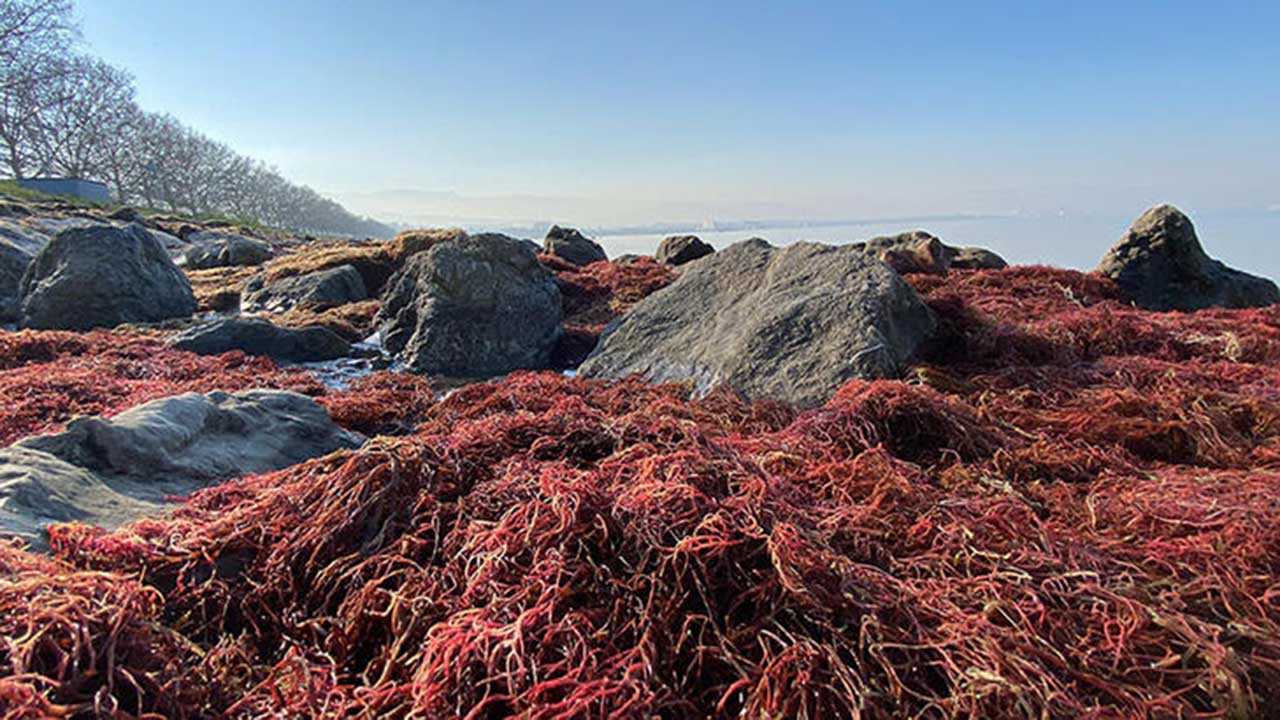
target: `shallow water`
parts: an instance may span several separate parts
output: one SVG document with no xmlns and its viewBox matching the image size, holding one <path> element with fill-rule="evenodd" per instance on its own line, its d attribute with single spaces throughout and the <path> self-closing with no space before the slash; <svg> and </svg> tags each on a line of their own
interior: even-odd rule
<svg viewBox="0 0 1280 720">
<path fill-rule="evenodd" d="M 399 370 L 395 363 L 391 363 L 382 346 L 380 334 L 376 332 L 361 342 L 353 344 L 350 356 L 328 361 L 302 363 L 299 365 L 310 371 L 315 378 L 331 390 L 344 391 L 357 379 L 382 369 Z"/>
<path fill-rule="evenodd" d="M 1093 269 L 1109 248 L 1123 235 L 1135 217 L 1093 216 L 988 217 L 911 222 L 880 222 L 816 227 L 797 226 L 723 232 L 690 230 L 718 249 L 749 237 L 762 237 L 779 246 L 802 240 L 841 244 L 917 229 L 927 230 L 951 245 L 985 247 L 995 251 L 1012 264 L 1044 264 L 1083 270 Z M 1205 250 L 1212 256 L 1236 268 L 1275 279 L 1280 277 L 1280 212 L 1255 211 L 1196 214 L 1191 216 Z M 614 235 L 597 237 L 611 257 L 625 253 L 652 254 L 664 235 Z"/>
</svg>

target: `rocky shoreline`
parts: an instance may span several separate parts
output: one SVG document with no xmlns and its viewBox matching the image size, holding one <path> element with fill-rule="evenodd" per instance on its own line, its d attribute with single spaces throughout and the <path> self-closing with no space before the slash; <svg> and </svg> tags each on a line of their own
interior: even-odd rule
<svg viewBox="0 0 1280 720">
<path fill-rule="evenodd" d="M 692 236 L 672 236 L 650 257 L 614 258 L 573 228 L 553 227 L 543 243 L 453 230 L 406 231 L 391 241 L 311 241 L 195 222 L 8 199 L 0 204 L 0 317 L 22 329 L 0 332 L 0 530 L 25 542 L 0 545 L 0 566 L 20 582 L 0 581 L 0 638 L 17 637 L 19 607 L 40 628 L 37 642 L 12 644 L 0 695 L 40 712 L 109 701 L 126 713 L 176 715 L 520 713 L 553 706 L 604 715 L 912 714 L 943 706 L 955 714 L 1000 715 L 1015 707 L 1126 714 L 1155 708 L 1254 715 L 1280 688 L 1280 623 L 1265 579 L 1280 560 L 1280 399 L 1280 290 L 1208 257 L 1188 217 L 1169 205 L 1148 209 L 1091 273 L 1013 266 L 983 248 L 953 248 L 923 230 L 841 246 L 752 240 L 717 249 Z M 112 645 L 69 643 L 73 633 L 111 633 Z M 52 597 L 85 599 L 64 610 Z"/>
</svg>

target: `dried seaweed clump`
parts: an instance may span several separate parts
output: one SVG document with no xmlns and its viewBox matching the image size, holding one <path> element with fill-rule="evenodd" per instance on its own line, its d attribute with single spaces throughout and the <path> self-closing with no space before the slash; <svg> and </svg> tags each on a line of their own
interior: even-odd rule
<svg viewBox="0 0 1280 720">
<path fill-rule="evenodd" d="M 184 271 L 192 287 L 197 303 L 198 312 L 232 312 L 238 310 L 242 291 L 246 282 L 262 270 L 257 267 L 220 267 L 202 270 L 188 270 Z"/>
<path fill-rule="evenodd" d="M 388 280 L 412 254 L 431 248 L 435 243 L 466 235 L 461 229 L 428 229 L 404 231 L 390 241 L 383 242 L 317 241 L 300 246 L 296 251 L 268 262 L 264 275 L 267 282 L 347 265 L 353 266 L 359 273 L 371 296 L 378 296 Z"/>
<path fill-rule="evenodd" d="M 360 342 L 371 336 L 377 328 L 374 321 L 382 302 L 375 299 L 345 304 L 322 310 L 318 310 L 310 306 L 297 306 L 283 313 L 266 313 L 261 316 L 280 326 L 299 328 L 317 326 L 328 328 L 350 342 Z"/>
</svg>

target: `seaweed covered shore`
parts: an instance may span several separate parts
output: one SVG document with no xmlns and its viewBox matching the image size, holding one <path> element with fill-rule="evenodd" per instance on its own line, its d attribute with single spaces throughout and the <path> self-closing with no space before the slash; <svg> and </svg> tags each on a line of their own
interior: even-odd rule
<svg viewBox="0 0 1280 720">
<path fill-rule="evenodd" d="M 362 448 L 200 491 L 168 517 L 146 519 L 111 533 L 73 523 L 51 528 L 52 558 L 0 545 L 0 703 L 6 718 L 62 716 L 177 717 L 1266 717 L 1280 704 L 1280 307 L 1159 314 L 1132 308 L 1106 278 L 1048 267 L 907 275 L 937 316 L 940 329 L 903 381 L 850 381 L 824 406 L 803 412 L 718 391 L 694 400 L 687 387 L 521 373 L 433 400 L 426 386 L 387 372 L 344 395 L 243 357 L 164 358 L 142 338 L 120 347 L 102 335 L 12 334 L 0 382 L 24 372 L 95 412 L 206 381 L 224 387 L 241 375 L 322 396 L 340 423 L 382 436 Z M 60 421 L 35 389 L 0 421 L 8 438 Z"/>
</svg>

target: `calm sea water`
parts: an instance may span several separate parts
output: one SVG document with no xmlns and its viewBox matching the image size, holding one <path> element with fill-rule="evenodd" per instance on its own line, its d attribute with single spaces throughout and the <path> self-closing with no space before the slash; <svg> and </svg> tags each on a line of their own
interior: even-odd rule
<svg viewBox="0 0 1280 720">
<path fill-rule="evenodd" d="M 1134 217 L 1052 216 L 1031 218 L 1017 217 L 929 221 L 918 223 L 882 223 L 816 227 L 781 227 L 751 231 L 695 232 L 718 249 L 750 237 L 761 236 L 777 246 L 803 240 L 842 244 L 915 229 L 927 230 L 951 245 L 986 247 L 999 253 L 1012 264 L 1044 264 L 1084 270 L 1092 269 L 1131 224 Z M 1193 216 L 1199 238 L 1209 255 L 1239 269 L 1280 281 L 1280 212 L 1206 214 Z M 611 257 L 624 253 L 653 254 L 663 235 L 627 235 L 597 237 Z"/>
</svg>

